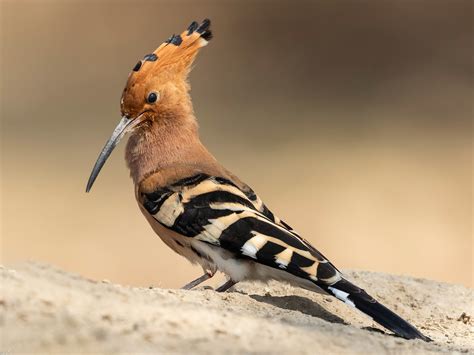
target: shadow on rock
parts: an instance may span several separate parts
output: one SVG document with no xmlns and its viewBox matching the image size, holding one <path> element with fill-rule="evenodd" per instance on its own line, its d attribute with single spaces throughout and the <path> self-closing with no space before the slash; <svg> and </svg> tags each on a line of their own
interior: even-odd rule
<svg viewBox="0 0 474 355">
<path fill-rule="evenodd" d="M 272 296 L 252 295 L 248 295 L 253 299 L 259 302 L 263 302 L 283 309 L 290 310 L 298 311 L 311 316 L 320 318 L 326 321 L 333 323 L 338 323 L 345 324 L 345 322 L 339 317 L 329 312 L 320 305 L 306 298 L 298 296 L 293 295 L 287 296 Z"/>
</svg>

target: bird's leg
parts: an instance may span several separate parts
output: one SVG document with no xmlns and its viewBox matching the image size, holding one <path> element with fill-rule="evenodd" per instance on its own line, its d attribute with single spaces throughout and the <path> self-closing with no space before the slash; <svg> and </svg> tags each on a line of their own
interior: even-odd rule
<svg viewBox="0 0 474 355">
<path fill-rule="evenodd" d="M 214 273 L 208 272 L 210 271 L 205 271 L 205 273 L 203 275 L 192 281 L 183 286 L 181 289 L 188 290 L 190 290 L 207 280 L 214 276 Z"/>
<path fill-rule="evenodd" d="M 237 284 L 237 282 L 232 280 L 233 279 L 229 279 L 223 284 L 217 288 L 216 289 L 215 291 L 218 292 L 224 292 L 228 290 L 230 288 L 236 284 Z"/>
</svg>

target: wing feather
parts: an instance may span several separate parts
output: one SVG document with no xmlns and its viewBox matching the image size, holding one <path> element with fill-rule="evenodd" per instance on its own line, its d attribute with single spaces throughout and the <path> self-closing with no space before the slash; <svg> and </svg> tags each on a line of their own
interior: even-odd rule
<svg viewBox="0 0 474 355">
<path fill-rule="evenodd" d="M 331 284 L 340 280 L 340 275 L 336 268 L 313 247 L 271 212 L 248 186 L 243 189 L 228 179 L 200 174 L 179 181 L 149 194 L 143 194 L 143 205 L 147 210 L 159 223 L 182 235 L 224 248 L 238 257 L 251 259 L 259 263 L 275 268 L 282 269 L 296 276 L 318 282 Z"/>
</svg>

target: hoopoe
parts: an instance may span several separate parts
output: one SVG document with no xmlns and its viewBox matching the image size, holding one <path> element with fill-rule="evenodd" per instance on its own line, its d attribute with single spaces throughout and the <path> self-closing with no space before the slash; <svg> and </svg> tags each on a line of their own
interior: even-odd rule
<svg viewBox="0 0 474 355">
<path fill-rule="evenodd" d="M 227 275 L 228 281 L 215 290 L 222 293 L 243 279 L 260 281 L 279 280 L 313 291 L 323 291 L 370 316 L 373 320 L 403 338 L 430 340 L 410 324 L 381 304 L 363 290 L 345 279 L 339 270 L 306 240 L 270 211 L 252 189 L 220 164 L 201 142 L 189 92 L 188 75 L 196 55 L 211 39 L 210 20 L 206 19 L 200 24 L 193 22 L 181 35 L 174 35 L 137 63 L 129 75 L 121 100 L 122 118 L 98 157 L 87 184 L 88 193 L 101 169 L 114 148 L 126 133 L 131 134 L 126 147 L 126 161 L 135 186 L 135 193 L 139 207 L 154 230 L 167 246 L 193 263 L 201 266 L 205 274 L 182 287 L 188 290 L 209 279 L 218 271 Z"/>
</svg>

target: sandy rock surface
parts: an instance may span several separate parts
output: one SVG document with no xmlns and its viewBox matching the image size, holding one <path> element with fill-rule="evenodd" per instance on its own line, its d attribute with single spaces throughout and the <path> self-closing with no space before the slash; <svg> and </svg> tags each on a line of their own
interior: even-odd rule
<svg viewBox="0 0 474 355">
<path fill-rule="evenodd" d="M 435 342 L 409 341 L 385 333 L 369 318 L 331 297 L 291 287 L 281 283 L 261 284 L 241 283 L 223 295 L 203 288 L 191 291 L 131 287 L 86 279 L 43 264 L 25 263 L 12 268 L 0 268 L 0 349 L 0 353 L 33 352 L 93 352 L 97 353 L 134 352 L 219 354 L 226 353 L 306 354 L 325 353 L 395 354 L 432 353 L 474 353 L 474 320 L 469 317 L 473 315 L 474 291 L 465 287 L 421 279 L 368 272 L 354 271 L 345 272 L 348 277 L 432 338 Z"/>
</svg>

